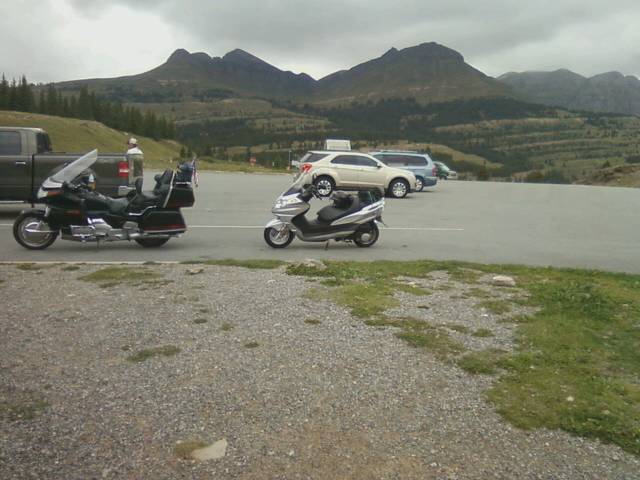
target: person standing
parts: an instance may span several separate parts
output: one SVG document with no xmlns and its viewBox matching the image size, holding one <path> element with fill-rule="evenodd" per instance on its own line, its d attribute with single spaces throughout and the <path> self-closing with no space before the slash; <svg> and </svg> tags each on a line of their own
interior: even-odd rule
<svg viewBox="0 0 640 480">
<path fill-rule="evenodd" d="M 126 154 L 129 155 L 139 155 L 143 158 L 143 152 L 139 147 L 137 138 L 131 137 L 128 142 L 128 147 Z"/>
</svg>

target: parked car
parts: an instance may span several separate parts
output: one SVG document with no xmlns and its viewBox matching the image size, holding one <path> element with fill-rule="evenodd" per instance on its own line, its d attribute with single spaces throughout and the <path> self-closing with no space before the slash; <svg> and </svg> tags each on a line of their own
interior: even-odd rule
<svg viewBox="0 0 640 480">
<path fill-rule="evenodd" d="M 445 180 L 450 179 L 457 179 L 458 177 L 457 172 L 451 169 L 445 164 L 441 162 L 437 161 L 433 163 L 435 163 L 437 170 L 437 174 L 438 178 Z"/>
<path fill-rule="evenodd" d="M 432 159 L 426 154 L 422 154 L 411 151 L 400 151 L 384 150 L 382 151 L 372 152 L 371 155 L 391 167 L 407 170 L 413 173 L 417 179 L 416 191 L 421 191 L 425 187 L 435 186 L 437 183 L 437 169 Z"/>
<path fill-rule="evenodd" d="M 328 196 L 335 190 L 357 190 L 365 188 L 377 187 L 391 196 L 397 198 L 403 198 L 410 192 L 416 190 L 416 178 L 410 171 L 390 167 L 373 157 L 364 153 L 341 151 L 310 151 L 300 161 L 300 175 L 309 175 L 309 183 L 313 182 L 321 196 Z"/>
<path fill-rule="evenodd" d="M 18 201 L 31 202 L 35 200 L 38 189 L 44 180 L 51 175 L 52 171 L 60 168 L 76 160 L 82 154 L 53 153 L 49 136 L 44 130 L 37 128 L 9 127 L 0 127 L 0 201 Z M 99 192 L 109 196 L 124 195 L 133 190 L 136 178 L 142 178 L 143 170 L 142 159 L 121 154 L 100 154 L 92 169 L 98 179 L 97 188 Z"/>
</svg>

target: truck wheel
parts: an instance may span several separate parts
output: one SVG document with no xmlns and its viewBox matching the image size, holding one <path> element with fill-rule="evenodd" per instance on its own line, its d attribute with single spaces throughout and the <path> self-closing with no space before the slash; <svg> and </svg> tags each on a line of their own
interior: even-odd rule
<svg viewBox="0 0 640 480">
<path fill-rule="evenodd" d="M 137 243 L 143 247 L 148 248 L 156 248 L 161 246 L 168 242 L 169 238 L 165 237 L 166 238 L 137 238 L 133 240 Z"/>
<path fill-rule="evenodd" d="M 327 197 L 331 195 L 335 188 L 335 182 L 330 176 L 324 175 L 319 177 L 314 181 L 314 185 L 317 189 L 319 195 L 323 197 Z"/>
<path fill-rule="evenodd" d="M 19 215 L 16 219 L 13 226 L 13 234 L 16 241 L 22 246 L 27 249 L 34 250 L 41 250 L 45 249 L 54 243 L 58 235 L 58 230 L 52 230 L 50 226 L 46 222 L 44 216 L 44 212 L 27 212 Z"/>
<path fill-rule="evenodd" d="M 416 192 L 420 192 L 423 190 L 424 186 L 424 181 L 422 177 L 416 177 L 416 186 L 415 190 Z"/>
<path fill-rule="evenodd" d="M 409 186 L 406 180 L 402 179 L 394 179 L 389 186 L 389 192 L 393 198 L 404 198 L 408 194 L 409 190 Z"/>
</svg>

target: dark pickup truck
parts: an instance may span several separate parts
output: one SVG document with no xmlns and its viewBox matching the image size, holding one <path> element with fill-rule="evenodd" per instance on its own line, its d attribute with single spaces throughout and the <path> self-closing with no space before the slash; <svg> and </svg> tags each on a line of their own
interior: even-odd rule
<svg viewBox="0 0 640 480">
<path fill-rule="evenodd" d="M 16 201 L 33 202 L 43 181 L 56 170 L 78 158 L 83 154 L 53 153 L 49 135 L 43 130 L 38 128 L 8 127 L 0 127 L 0 201 Z M 97 191 L 109 196 L 119 196 L 124 195 L 133 188 L 136 179 L 143 176 L 142 156 L 136 155 L 128 155 L 122 154 L 100 154 L 92 169 L 97 179 Z"/>
</svg>

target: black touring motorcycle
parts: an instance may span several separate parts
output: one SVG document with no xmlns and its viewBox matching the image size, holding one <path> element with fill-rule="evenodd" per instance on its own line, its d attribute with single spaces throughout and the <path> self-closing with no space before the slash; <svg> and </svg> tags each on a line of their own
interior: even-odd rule
<svg viewBox="0 0 640 480">
<path fill-rule="evenodd" d="M 26 249 L 39 250 L 49 247 L 60 233 L 63 239 L 82 242 L 133 240 L 144 247 L 158 247 L 166 243 L 170 238 L 179 236 L 188 230 L 179 208 L 193 206 L 194 200 L 190 171 L 185 177 L 184 172 L 168 170 L 155 176 L 156 184 L 152 192 L 142 192 L 142 178 L 135 181 L 135 190 L 122 198 L 111 198 L 94 191 L 90 186 L 95 180 L 89 169 L 97 161 L 97 149 L 79 158 L 45 180 L 37 193 L 37 201 L 45 204 L 45 209 L 37 208 L 23 211 L 14 222 L 13 231 L 16 241 Z"/>
</svg>

